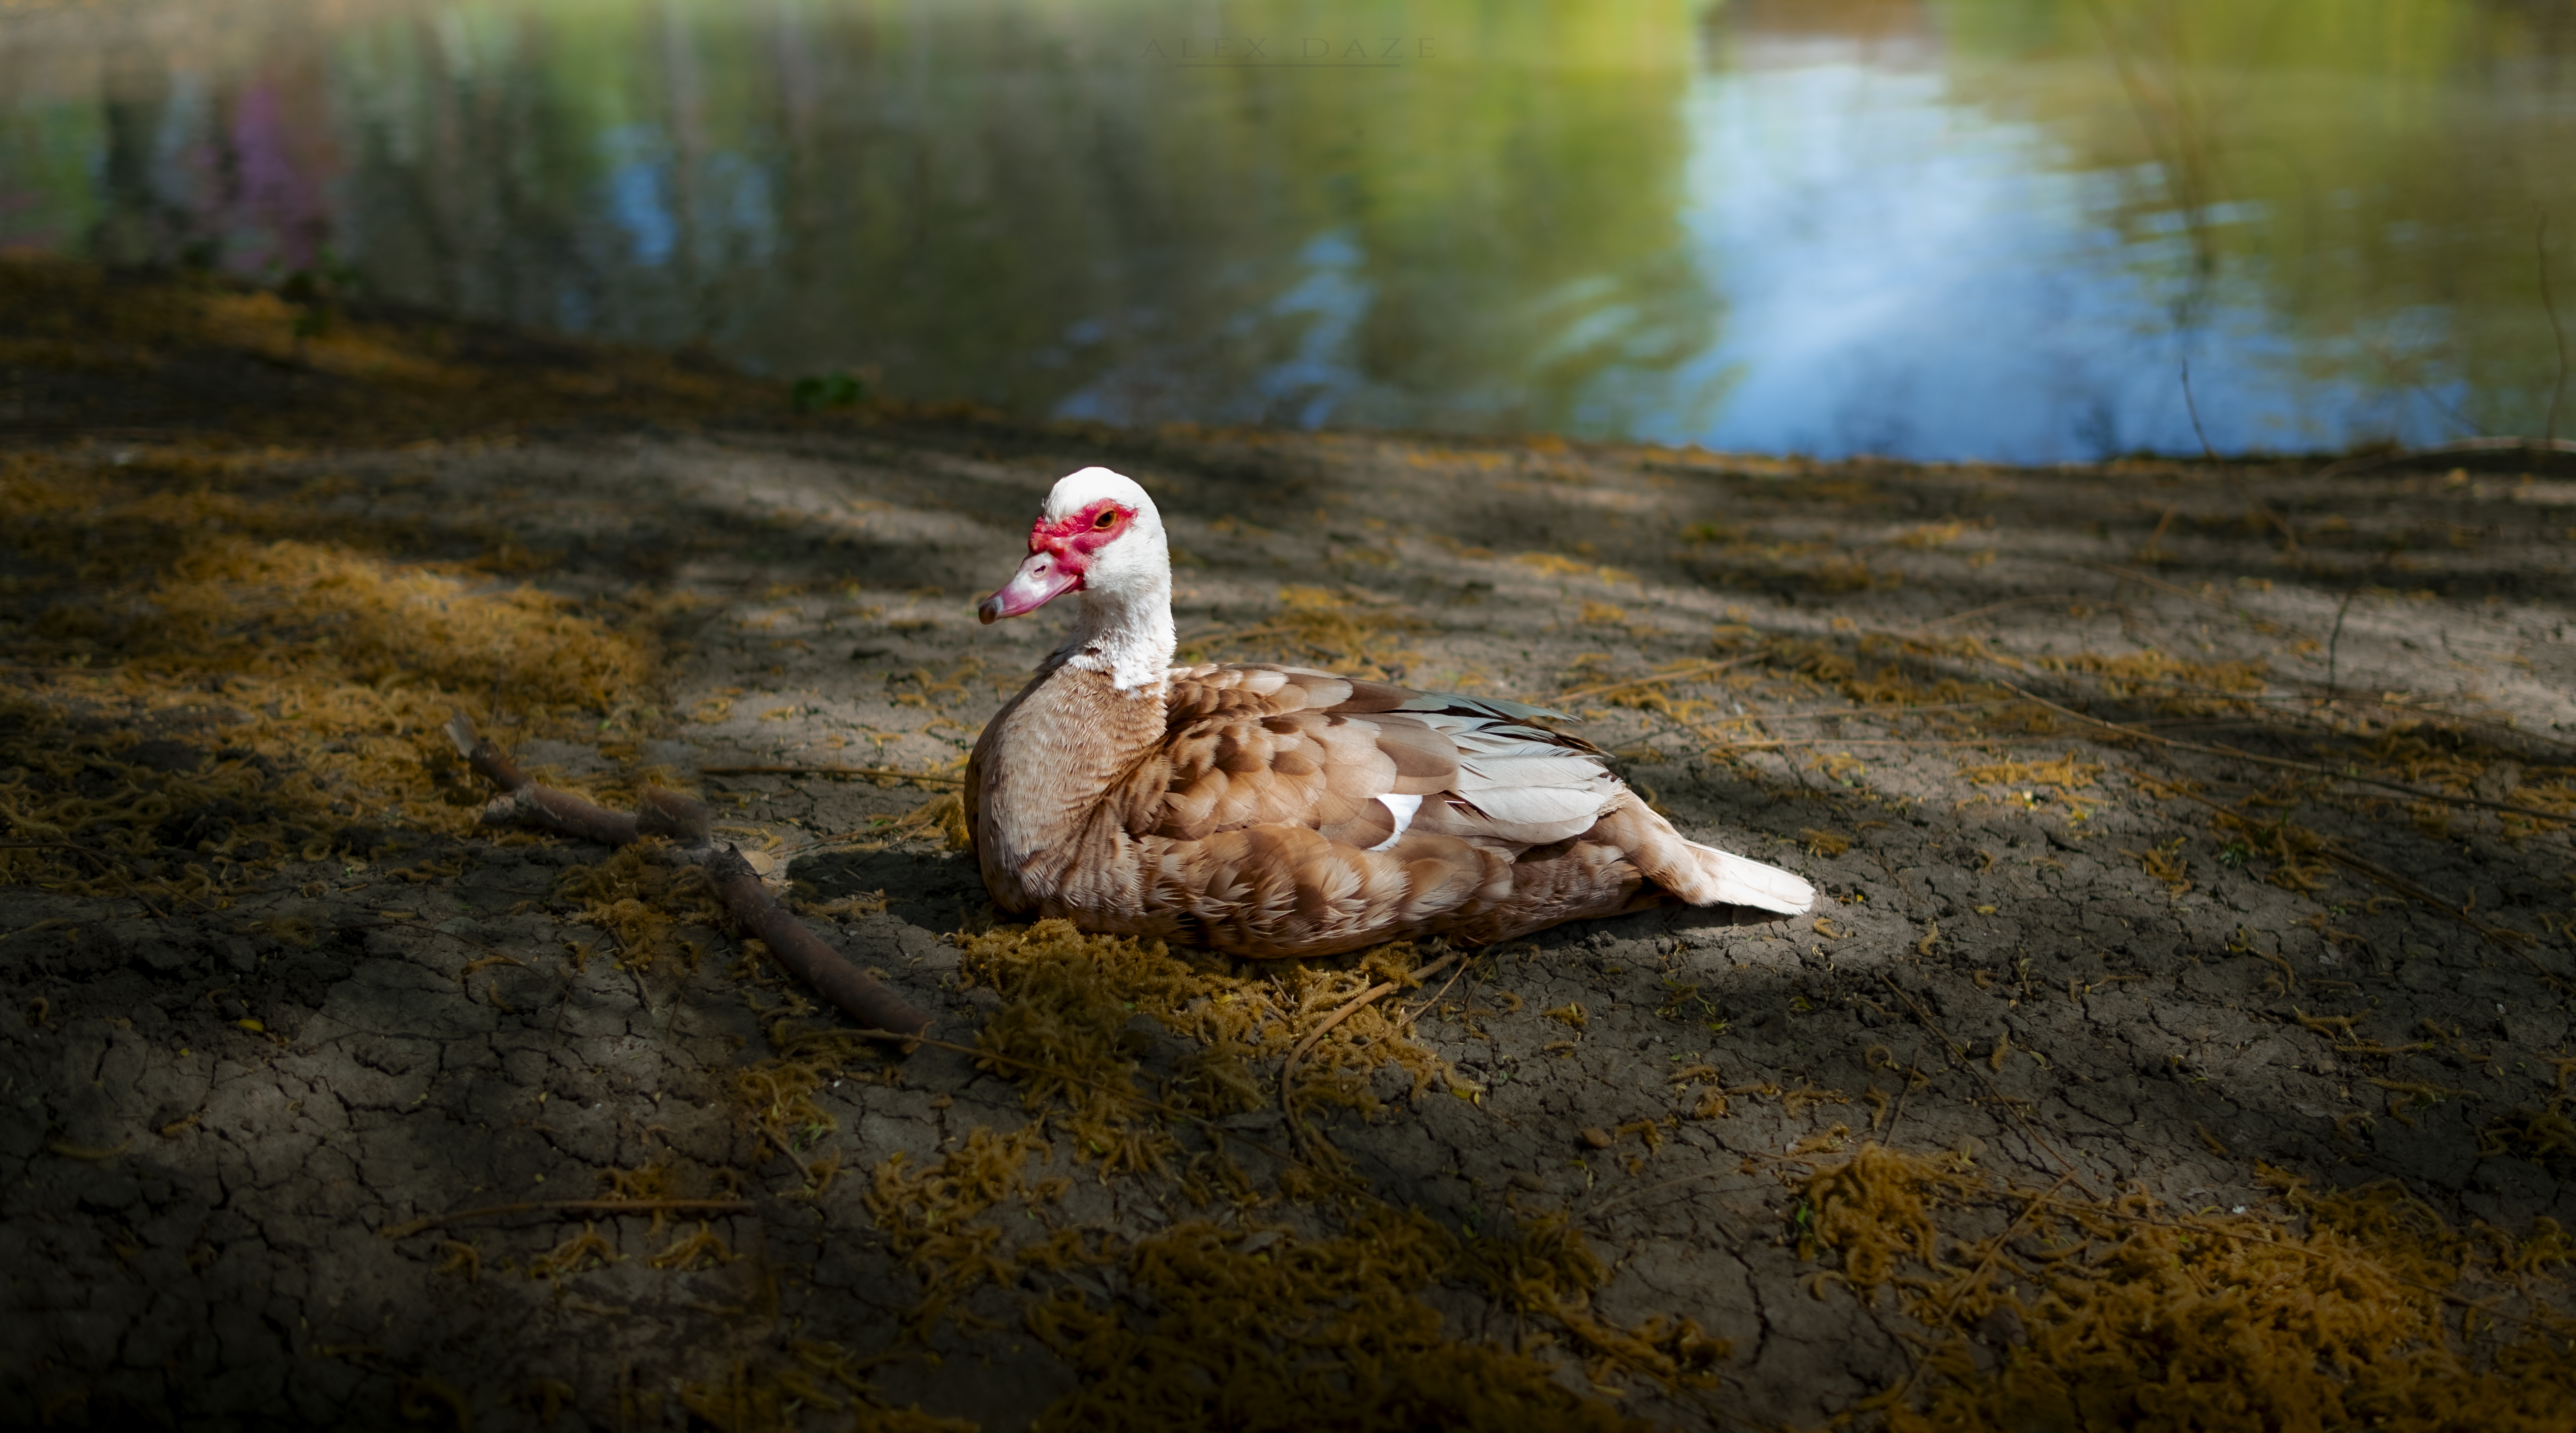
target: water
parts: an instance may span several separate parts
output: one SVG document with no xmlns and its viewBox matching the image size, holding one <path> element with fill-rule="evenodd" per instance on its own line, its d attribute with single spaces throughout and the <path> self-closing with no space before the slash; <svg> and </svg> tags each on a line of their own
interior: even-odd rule
<svg viewBox="0 0 2576 1433">
<path fill-rule="evenodd" d="M 2045 462 L 2137 451 L 2289 451 L 2489 433 L 2576 435 L 2576 396 L 2542 290 L 2576 328 L 2576 11 L 2508 0 L 1765 0 L 1756 3 L 1372 4 L 870 3 L 866 0 L 239 0 L 0 8 L 0 246 L 281 277 L 312 270 L 369 296 L 469 316 L 713 352 L 781 378 L 853 370 L 897 395 L 972 398 L 1031 415 L 1619 435 L 1736 449 Z"/>
</svg>

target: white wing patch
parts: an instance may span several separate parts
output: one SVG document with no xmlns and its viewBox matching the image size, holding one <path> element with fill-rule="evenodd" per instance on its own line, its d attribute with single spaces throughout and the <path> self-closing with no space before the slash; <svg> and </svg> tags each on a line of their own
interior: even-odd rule
<svg viewBox="0 0 2576 1433">
<path fill-rule="evenodd" d="M 1592 824 L 1611 793 L 1611 789 L 1530 785 L 1483 787 L 1460 793 L 1490 820 L 1510 826 L 1546 826 L 1570 822 L 1577 822 L 1576 832 Z"/>
<path fill-rule="evenodd" d="M 1424 798 L 1418 794 L 1399 794 L 1387 793 L 1375 797 L 1389 809 L 1394 821 L 1394 832 L 1380 842 L 1366 849 L 1373 852 L 1387 850 L 1396 844 L 1407 832 Z"/>
</svg>

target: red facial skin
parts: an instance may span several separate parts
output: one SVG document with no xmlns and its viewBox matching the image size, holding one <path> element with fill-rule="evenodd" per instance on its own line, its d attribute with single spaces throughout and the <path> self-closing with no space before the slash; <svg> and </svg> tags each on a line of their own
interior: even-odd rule
<svg viewBox="0 0 2576 1433">
<path fill-rule="evenodd" d="M 1112 500 L 1099 500 L 1057 523 L 1050 524 L 1042 517 L 1033 524 L 1028 546 L 1031 554 L 1053 554 L 1074 568 L 1078 576 L 1092 554 L 1119 534 L 1131 513 Z M 1081 590 L 1078 580 L 1073 590 Z"/>
<path fill-rule="evenodd" d="M 1123 533 L 1133 514 L 1112 499 L 1095 502 L 1052 524 L 1042 517 L 1033 525 L 1028 542 L 1030 555 L 1010 582 L 978 604 L 979 619 L 985 623 L 1033 611 L 1064 592 L 1083 590 L 1085 572 L 1092 554 Z"/>
</svg>

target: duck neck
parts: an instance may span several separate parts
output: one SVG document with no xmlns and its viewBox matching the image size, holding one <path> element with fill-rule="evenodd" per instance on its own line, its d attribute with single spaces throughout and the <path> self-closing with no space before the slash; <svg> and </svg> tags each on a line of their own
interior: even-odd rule
<svg viewBox="0 0 2576 1433">
<path fill-rule="evenodd" d="M 1067 667 L 1106 674 L 1119 692 L 1133 697 L 1159 696 L 1177 646 L 1170 602 L 1170 577 L 1167 571 L 1133 576 L 1113 589 L 1086 589 L 1081 596 L 1081 615 L 1070 638 L 1058 653 Z"/>
<path fill-rule="evenodd" d="M 1168 671 L 1175 644 L 1165 582 L 1142 600 L 1086 591 L 1072 636 L 1040 667 L 1036 678 L 988 724 L 968 765 L 968 799 L 978 860 L 989 890 L 1006 910 L 1061 913 L 1055 904 L 1090 879 L 1124 879 L 1120 856 L 1128 842 L 1115 795 L 1139 758 L 1163 735 L 1167 712 Z"/>
</svg>

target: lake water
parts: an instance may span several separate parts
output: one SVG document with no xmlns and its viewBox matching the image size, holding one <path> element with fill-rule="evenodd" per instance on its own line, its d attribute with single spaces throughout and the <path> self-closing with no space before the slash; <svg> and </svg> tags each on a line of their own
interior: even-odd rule
<svg viewBox="0 0 2576 1433">
<path fill-rule="evenodd" d="M 200 0 L 50 7 L 0 4 L 0 246 L 281 277 L 313 269 L 368 295 L 468 316 L 713 352 L 781 378 L 852 369 L 897 395 L 974 398 L 1029 415 L 1627 436 L 1732 449 L 2053 462 L 2131 451 L 2287 451 L 2487 433 L 2576 435 L 2562 326 L 2576 327 L 2576 7 L 2529 0 L 1770 0 L 1725 4 L 951 3 L 850 0 Z"/>
</svg>

